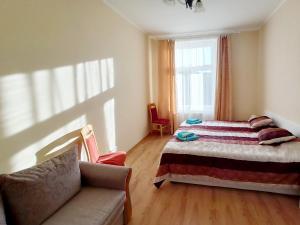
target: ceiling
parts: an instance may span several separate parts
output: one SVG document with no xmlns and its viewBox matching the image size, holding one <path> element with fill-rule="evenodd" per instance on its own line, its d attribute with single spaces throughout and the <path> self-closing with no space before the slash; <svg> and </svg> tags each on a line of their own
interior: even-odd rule
<svg viewBox="0 0 300 225">
<path fill-rule="evenodd" d="M 183 33 L 206 32 L 217 31 L 254 29 L 259 27 L 272 13 L 280 5 L 283 0 L 204 0 L 205 11 L 196 13 L 186 8 L 178 2 L 174 5 L 168 5 L 162 0 L 103 0 L 105 3 L 122 16 L 145 32 L 154 35 L 177 34 Z"/>
</svg>

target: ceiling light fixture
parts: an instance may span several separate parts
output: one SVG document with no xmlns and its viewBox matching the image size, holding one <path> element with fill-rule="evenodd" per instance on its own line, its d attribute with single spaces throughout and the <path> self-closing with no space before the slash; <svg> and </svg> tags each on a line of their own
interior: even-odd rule
<svg viewBox="0 0 300 225">
<path fill-rule="evenodd" d="M 181 4 L 186 6 L 186 8 L 193 10 L 196 12 L 199 12 L 204 10 L 203 1 L 204 0 L 165 0 L 163 1 L 167 3 L 168 4 L 176 5 L 174 4 L 177 2 Z"/>
</svg>

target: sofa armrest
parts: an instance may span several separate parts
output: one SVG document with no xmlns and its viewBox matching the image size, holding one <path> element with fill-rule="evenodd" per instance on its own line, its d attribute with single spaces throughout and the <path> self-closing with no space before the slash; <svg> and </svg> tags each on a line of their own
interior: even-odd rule
<svg viewBox="0 0 300 225">
<path fill-rule="evenodd" d="M 99 187 L 117 189 L 126 191 L 126 187 L 131 175 L 131 168 L 104 164 L 94 164 L 86 162 L 80 162 L 80 167 L 82 183 L 88 186 Z"/>
</svg>

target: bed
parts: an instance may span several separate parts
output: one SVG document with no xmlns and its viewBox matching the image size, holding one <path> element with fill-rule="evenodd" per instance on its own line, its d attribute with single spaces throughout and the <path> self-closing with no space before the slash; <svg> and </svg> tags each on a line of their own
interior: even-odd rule
<svg viewBox="0 0 300 225">
<path fill-rule="evenodd" d="M 158 170 L 154 182 L 155 186 L 158 188 L 162 185 L 164 181 L 169 181 L 214 186 L 270 192 L 292 195 L 300 195 L 300 140 L 296 139 L 292 141 L 275 146 L 258 144 L 258 130 L 251 129 L 249 122 L 234 122 L 208 121 L 198 125 L 190 125 L 184 122 L 165 146 L 162 153 Z M 200 140 L 189 142 L 182 142 L 177 140 L 175 136 L 179 131 L 186 131 L 193 132 L 200 135 Z"/>
</svg>

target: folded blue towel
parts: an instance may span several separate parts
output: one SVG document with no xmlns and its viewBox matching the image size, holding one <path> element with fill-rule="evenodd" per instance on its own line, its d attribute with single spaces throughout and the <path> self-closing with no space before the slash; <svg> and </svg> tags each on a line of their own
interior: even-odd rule
<svg viewBox="0 0 300 225">
<path fill-rule="evenodd" d="M 177 135 L 178 137 L 183 138 L 193 137 L 194 135 L 195 134 L 191 132 L 187 132 L 183 131 L 184 132 L 179 132 Z"/>
<path fill-rule="evenodd" d="M 189 118 L 186 120 L 193 121 L 199 121 L 201 119 L 195 118 Z"/>
<path fill-rule="evenodd" d="M 194 141 L 200 138 L 200 136 L 190 132 L 179 132 L 176 136 L 176 137 L 178 140 L 186 142 L 187 141 Z M 187 134 L 182 134 L 184 133 L 189 133 Z"/>
<path fill-rule="evenodd" d="M 186 123 L 189 124 L 198 124 L 202 123 L 202 120 L 195 118 L 190 118 L 186 120 Z"/>
</svg>

